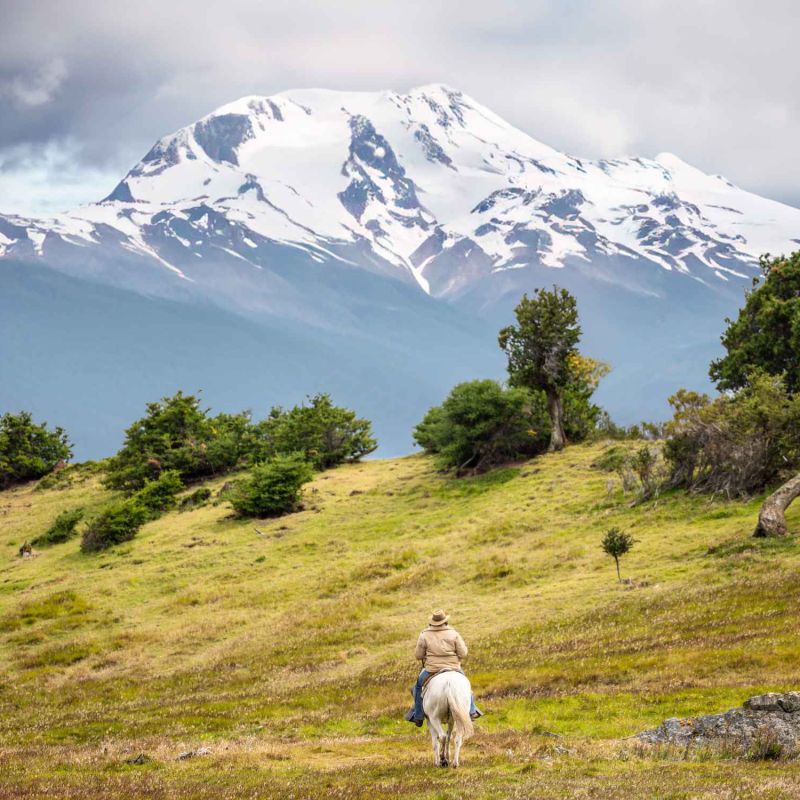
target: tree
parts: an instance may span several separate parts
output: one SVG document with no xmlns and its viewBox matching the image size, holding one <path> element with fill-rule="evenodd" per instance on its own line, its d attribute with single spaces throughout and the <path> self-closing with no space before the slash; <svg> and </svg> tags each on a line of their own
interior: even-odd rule
<svg viewBox="0 0 800 800">
<path fill-rule="evenodd" d="M 728 326 L 721 338 L 727 354 L 711 364 L 710 374 L 720 390 L 735 390 L 749 387 L 754 372 L 762 372 L 781 377 L 788 392 L 794 395 L 800 394 L 800 250 L 786 257 L 763 257 L 760 262 L 764 280 L 754 280 L 754 289 L 747 294 L 745 305 L 735 321 L 727 320 Z M 786 534 L 785 510 L 800 494 L 800 475 L 794 475 L 763 502 L 754 536 L 782 535 Z"/>
<path fill-rule="evenodd" d="M 541 392 L 532 392 L 524 388 L 505 388 L 493 380 L 477 380 L 457 385 L 440 406 L 432 408 L 414 430 L 414 440 L 429 453 L 435 453 L 443 466 L 456 468 L 457 472 L 486 470 L 516 458 L 532 456 L 545 450 L 549 436 L 549 422 L 544 397 Z"/>
<path fill-rule="evenodd" d="M 760 510 L 757 525 L 753 536 L 760 537 L 785 536 L 788 532 L 785 517 L 785 512 L 788 507 L 800 494 L 800 475 L 796 475 L 785 483 L 765 500 Z"/>
<path fill-rule="evenodd" d="M 377 449 L 377 441 L 372 437 L 370 421 L 357 417 L 356 412 L 333 404 L 328 394 L 320 393 L 310 398 L 310 402 L 285 411 L 279 407 L 273 407 L 267 419 L 255 425 L 258 442 L 256 446 L 257 459 L 267 459 L 279 454 L 303 453 L 308 461 L 317 469 L 323 470 L 346 462 L 355 461 Z"/>
<path fill-rule="evenodd" d="M 621 582 L 619 559 L 631 550 L 636 540 L 630 535 L 616 528 L 612 528 L 607 531 L 602 541 L 602 548 L 606 554 L 614 558 L 619 581 Z"/>
<path fill-rule="evenodd" d="M 728 327 L 721 338 L 727 354 L 710 364 L 710 375 L 721 391 L 740 389 L 747 385 L 752 371 L 756 368 L 773 375 L 783 375 L 789 393 L 800 392 L 800 250 L 788 256 L 773 258 L 766 256 L 760 260 L 764 280 L 754 279 L 754 288 L 747 295 L 745 304 L 735 321 L 727 320 Z"/>
<path fill-rule="evenodd" d="M 569 360 L 577 354 L 577 344 L 581 335 L 575 298 L 566 290 L 554 286 L 553 290 L 537 289 L 531 299 L 525 294 L 515 310 L 517 324 L 502 329 L 499 334 L 499 344 L 508 357 L 508 370 L 511 385 L 545 392 L 551 422 L 551 433 L 549 447 L 551 451 L 561 450 L 566 442 L 564 423 L 564 391 L 574 378 Z"/>
<path fill-rule="evenodd" d="M 38 424 L 34 422 L 31 413 L 24 411 L 17 414 L 6 413 L 0 419 L 0 490 L 14 483 L 36 479 L 48 474 L 61 462 L 69 460 L 73 453 L 66 433 L 59 427 L 49 430 L 46 423 Z"/>
<path fill-rule="evenodd" d="M 302 486 L 313 478 L 313 468 L 305 459 L 303 453 L 290 455 L 279 455 L 270 461 L 254 466 L 250 478 L 237 481 L 230 493 L 229 501 L 237 514 L 242 517 L 255 517 L 259 518 L 279 516 L 297 510 L 300 503 Z"/>
</svg>

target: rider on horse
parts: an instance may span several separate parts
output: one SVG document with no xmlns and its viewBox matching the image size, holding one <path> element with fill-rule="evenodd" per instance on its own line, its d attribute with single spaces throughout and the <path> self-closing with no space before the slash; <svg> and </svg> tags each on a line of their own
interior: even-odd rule
<svg viewBox="0 0 800 800">
<path fill-rule="evenodd" d="M 420 634 L 415 651 L 415 658 L 422 662 L 423 667 L 416 683 L 412 689 L 415 707 L 405 714 L 405 719 L 415 723 L 418 727 L 422 726 L 424 719 L 422 690 L 429 677 L 438 672 L 449 670 L 463 671 L 460 663 L 467 655 L 468 649 L 461 635 L 448 624 L 449 616 L 442 610 L 437 610 L 431 617 L 427 628 Z M 471 702 L 470 715 L 473 720 L 483 715 L 478 710 L 472 697 Z"/>
</svg>

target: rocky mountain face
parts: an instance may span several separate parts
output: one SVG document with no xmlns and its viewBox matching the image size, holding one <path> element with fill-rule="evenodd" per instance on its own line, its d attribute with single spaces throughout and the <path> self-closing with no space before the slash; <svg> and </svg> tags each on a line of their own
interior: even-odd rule
<svg viewBox="0 0 800 800">
<path fill-rule="evenodd" d="M 276 332 L 269 341 L 281 348 L 281 330 L 301 325 L 308 337 L 340 336 L 340 360 L 354 375 L 386 369 L 367 354 L 404 341 L 406 359 L 437 363 L 454 349 L 468 353 L 459 373 L 465 377 L 503 372 L 493 333 L 525 290 L 558 282 L 577 293 L 585 331 L 584 348 L 616 367 L 602 398 L 622 420 L 663 412 L 663 395 L 681 383 L 700 382 L 727 313 L 732 314 L 755 273 L 759 254 L 791 251 L 800 243 L 800 210 L 750 194 L 718 176 L 708 176 L 667 153 L 652 159 L 590 161 L 566 155 L 531 138 L 464 94 L 437 84 L 400 94 L 309 90 L 243 98 L 160 140 L 104 199 L 45 221 L 0 214 L 0 264 L 12 269 L 18 291 L 25 269 L 44 268 L 75 279 L 202 309 L 214 308 Z M 284 400 L 282 376 L 271 376 L 275 400 Z M 440 397 L 425 395 L 415 413 Z M 204 387 L 214 384 L 214 376 L 198 375 Z"/>
</svg>

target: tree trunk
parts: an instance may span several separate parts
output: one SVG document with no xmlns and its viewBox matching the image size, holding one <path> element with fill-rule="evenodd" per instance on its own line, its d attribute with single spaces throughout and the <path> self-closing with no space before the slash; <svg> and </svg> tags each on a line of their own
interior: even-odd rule
<svg viewBox="0 0 800 800">
<path fill-rule="evenodd" d="M 800 474 L 785 483 L 764 501 L 759 513 L 758 524 L 754 533 L 755 537 L 763 537 L 782 536 L 788 533 L 785 518 L 785 512 L 788 507 L 800 494 Z"/>
<path fill-rule="evenodd" d="M 566 443 L 566 437 L 563 425 L 563 401 L 558 390 L 551 390 L 547 392 L 548 408 L 549 415 L 551 419 L 552 427 L 550 442 L 548 449 L 550 452 L 559 451 L 563 449 Z"/>
<path fill-rule="evenodd" d="M 615 556 L 616 569 L 617 571 L 618 576 L 618 580 L 621 584 L 621 576 L 620 569 L 619 558 Z"/>
</svg>

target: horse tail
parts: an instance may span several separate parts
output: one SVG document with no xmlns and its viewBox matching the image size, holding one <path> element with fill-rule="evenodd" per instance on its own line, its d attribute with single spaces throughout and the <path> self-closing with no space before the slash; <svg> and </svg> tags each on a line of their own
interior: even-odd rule
<svg viewBox="0 0 800 800">
<path fill-rule="evenodd" d="M 468 739 L 474 732 L 474 726 L 469 714 L 469 708 L 464 708 L 459 701 L 452 684 L 448 683 L 446 693 L 449 709 L 454 721 L 456 733 L 462 737 L 462 741 Z"/>
</svg>

